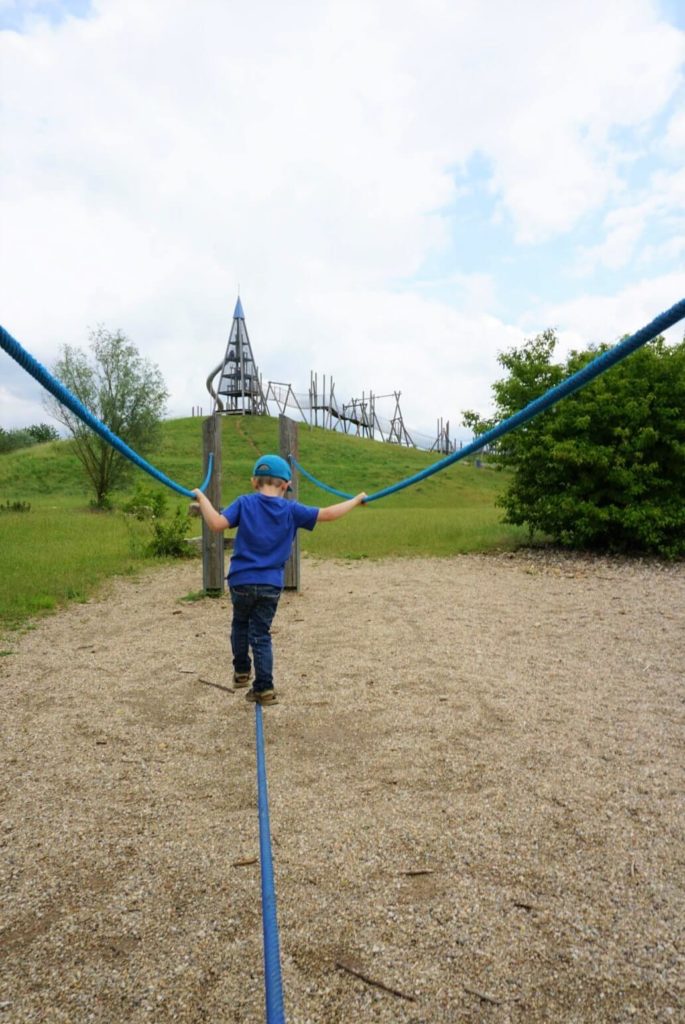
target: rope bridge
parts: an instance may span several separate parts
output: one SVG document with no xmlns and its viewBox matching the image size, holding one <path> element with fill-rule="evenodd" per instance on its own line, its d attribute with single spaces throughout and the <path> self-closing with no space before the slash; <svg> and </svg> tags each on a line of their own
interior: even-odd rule
<svg viewBox="0 0 685 1024">
<path fill-rule="evenodd" d="M 634 334 L 598 356 L 584 367 L 552 388 L 520 410 L 477 438 L 465 447 L 417 473 L 367 496 L 365 503 L 377 500 L 417 483 L 470 455 L 522 425 L 560 401 L 583 387 L 685 317 L 685 299 L 682 299 Z M 291 453 L 289 457 L 293 466 L 308 480 L 325 491 L 344 498 L 349 498 L 353 495 L 324 483 L 305 470 Z"/>
</svg>

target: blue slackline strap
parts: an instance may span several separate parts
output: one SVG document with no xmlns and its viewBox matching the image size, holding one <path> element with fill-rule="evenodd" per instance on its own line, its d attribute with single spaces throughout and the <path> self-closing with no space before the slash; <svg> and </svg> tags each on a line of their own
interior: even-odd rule
<svg viewBox="0 0 685 1024">
<path fill-rule="evenodd" d="M 170 488 L 187 497 L 194 497 L 193 492 L 172 480 L 132 449 L 103 423 L 92 412 L 40 363 L 23 348 L 4 328 L 0 326 L 0 347 L 59 401 L 109 444 L 141 469 Z M 213 467 L 213 454 L 209 453 L 207 472 L 200 489 L 204 492 L 211 478 Z"/>
<path fill-rule="evenodd" d="M 259 834 L 261 881 L 265 996 L 267 1024 L 285 1024 L 284 1006 L 282 985 L 279 940 L 271 847 L 262 711 L 261 705 L 257 702 L 255 710 L 257 766 Z"/>
<path fill-rule="evenodd" d="M 421 471 L 392 485 L 372 493 L 365 499 L 365 503 L 371 502 L 417 483 L 474 453 L 530 420 L 561 400 L 578 390 L 685 317 L 685 299 L 682 299 L 634 334 L 598 356 L 584 367 L 511 416 L 475 439 L 470 444 Z M 353 497 L 348 493 L 336 490 L 319 481 L 300 467 L 298 463 L 291 454 L 290 459 L 293 465 L 317 486 L 346 498 Z"/>
</svg>

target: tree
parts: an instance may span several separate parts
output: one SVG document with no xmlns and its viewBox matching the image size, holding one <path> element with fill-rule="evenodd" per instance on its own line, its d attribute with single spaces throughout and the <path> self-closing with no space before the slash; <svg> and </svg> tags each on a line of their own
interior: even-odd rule
<svg viewBox="0 0 685 1024">
<path fill-rule="evenodd" d="M 685 342 L 670 346 L 659 337 L 568 398 L 502 438 L 496 449 L 502 464 L 513 469 L 513 479 L 500 500 L 507 521 L 541 531 L 563 546 L 593 550 L 646 552 L 676 558 L 685 554 Z M 551 361 L 558 338 L 551 330 L 500 356 L 499 362 L 510 374 L 493 385 L 498 421 L 511 415 L 580 368 L 609 346 L 571 352 L 565 366 Z M 480 434 L 491 424 L 467 412 L 470 427 Z"/>
<path fill-rule="evenodd" d="M 53 426 L 45 423 L 31 425 L 27 429 L 29 434 L 35 439 L 36 443 L 44 443 L 59 440 L 59 433 Z"/>
<path fill-rule="evenodd" d="M 81 349 L 66 345 L 61 358 L 52 371 L 76 397 L 115 434 L 142 455 L 150 451 L 158 439 L 160 420 L 164 412 L 168 393 L 159 368 L 141 357 L 136 347 L 119 331 L 112 333 L 101 327 L 90 333 L 91 360 Z M 52 415 L 67 428 L 73 438 L 76 452 L 95 491 L 95 505 L 107 508 L 109 492 L 124 478 L 128 465 L 126 459 L 86 425 L 71 411 L 50 396 L 44 400 Z"/>
</svg>

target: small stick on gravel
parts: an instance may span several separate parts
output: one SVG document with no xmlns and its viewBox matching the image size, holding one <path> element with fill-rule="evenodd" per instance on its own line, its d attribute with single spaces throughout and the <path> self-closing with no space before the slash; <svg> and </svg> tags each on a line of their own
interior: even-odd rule
<svg viewBox="0 0 685 1024">
<path fill-rule="evenodd" d="M 204 685 L 215 688 L 222 691 L 227 693 L 233 695 L 234 691 L 232 688 L 219 684 L 207 679 L 198 676 L 198 682 Z"/>
<path fill-rule="evenodd" d="M 336 959 L 335 966 L 347 972 L 368 984 L 408 1001 L 415 1002 L 415 997 L 394 988 L 390 987 L 379 981 L 372 978 L 349 962 L 341 959 Z"/>
<path fill-rule="evenodd" d="M 530 912 L 535 911 L 538 909 L 534 904 L 530 903 L 520 900 L 513 900 L 513 906 L 520 909 L 523 909 Z"/>
<path fill-rule="evenodd" d="M 469 994 L 473 995 L 485 1002 L 495 1005 L 503 1005 L 504 1001 L 488 994 L 472 988 L 466 985 L 462 985 L 463 990 Z"/>
</svg>

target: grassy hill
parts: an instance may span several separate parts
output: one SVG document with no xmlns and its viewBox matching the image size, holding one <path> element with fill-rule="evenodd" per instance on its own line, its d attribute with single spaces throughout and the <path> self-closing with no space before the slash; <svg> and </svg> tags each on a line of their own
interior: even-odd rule
<svg viewBox="0 0 685 1024">
<path fill-rule="evenodd" d="M 0 621 L 13 622 L 68 600 L 85 599 L 100 580 L 112 574 L 137 572 L 150 559 L 144 552 L 150 528 L 119 513 L 95 513 L 89 507 L 91 496 L 80 464 L 69 441 L 58 441 L 0 455 L 0 506 L 16 502 L 30 503 L 32 511 L 0 513 Z M 323 557 L 350 558 L 449 554 L 514 546 L 526 537 L 523 531 L 503 525 L 495 501 L 507 479 L 490 468 L 459 463 L 421 483 L 372 504 L 337 523 L 323 525 L 302 537 L 304 551 Z M 322 481 L 351 493 L 376 491 L 435 462 L 439 456 L 300 425 L 299 438 L 300 463 Z M 226 417 L 222 420 L 223 502 L 247 490 L 254 461 L 261 452 L 278 450 L 278 420 L 270 417 Z M 191 489 L 202 482 L 202 420 L 191 418 L 164 422 L 160 446 L 148 459 L 174 480 Z M 171 508 L 187 508 L 187 501 L 132 466 L 125 488 L 112 495 L 116 510 L 128 500 L 138 484 L 166 493 Z M 302 479 L 299 497 L 305 504 L 328 505 L 337 499 Z M 199 524 L 194 520 L 190 533 L 199 534 Z"/>
</svg>

